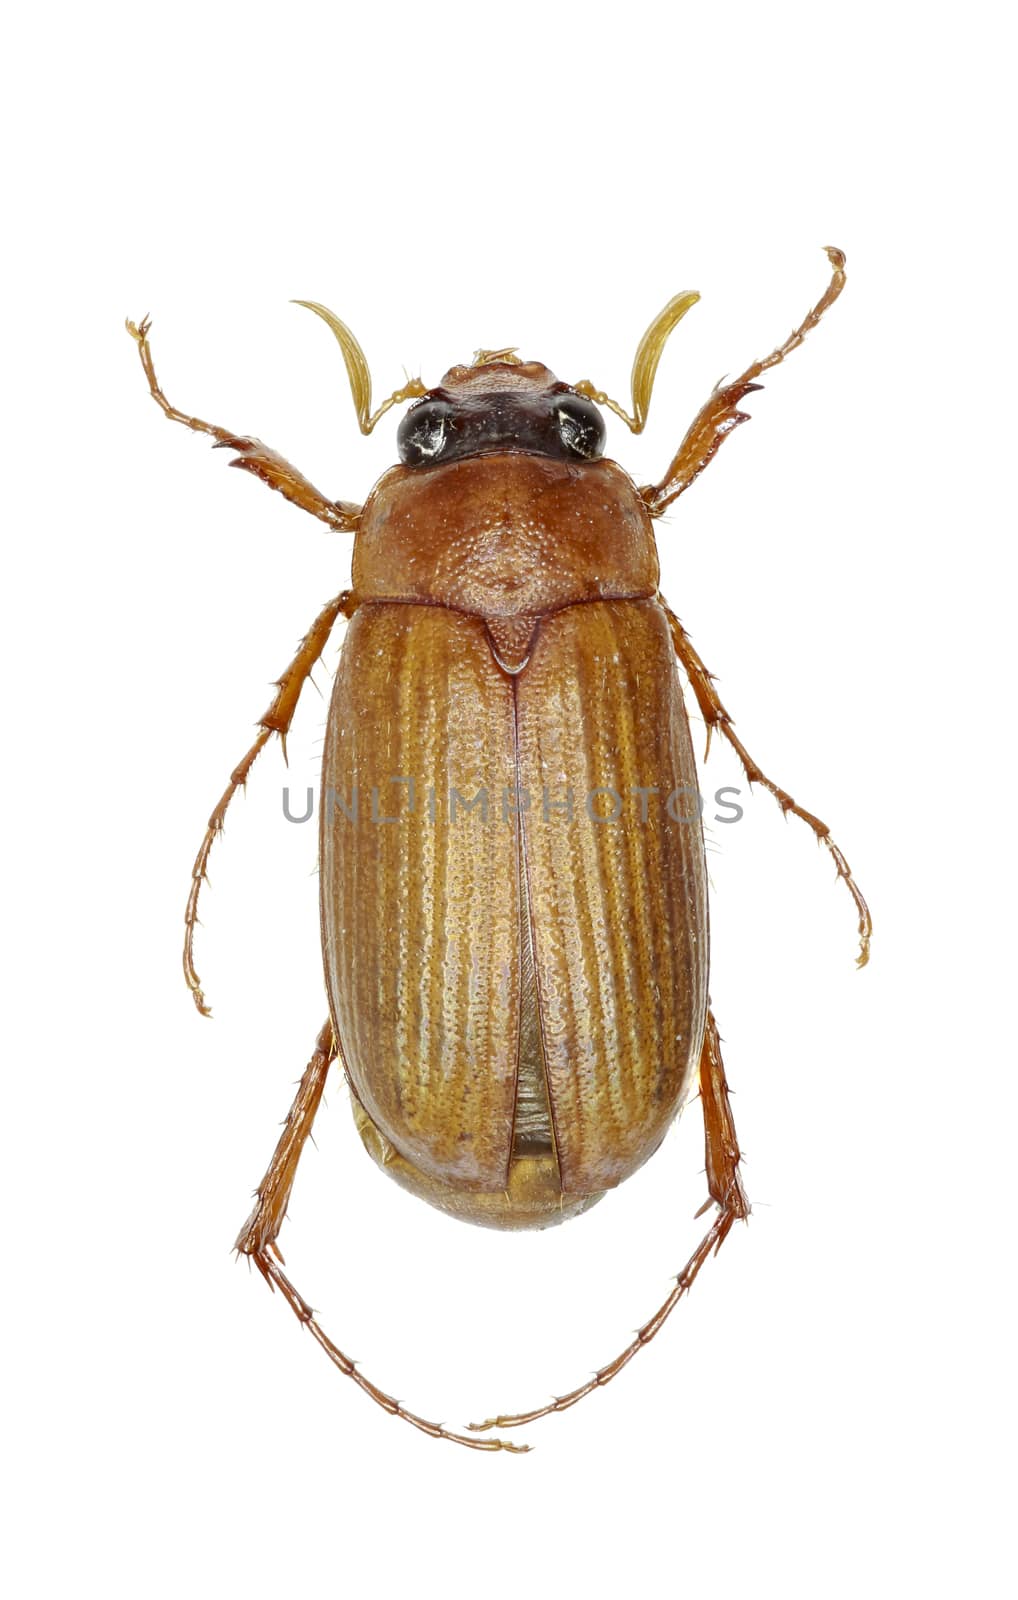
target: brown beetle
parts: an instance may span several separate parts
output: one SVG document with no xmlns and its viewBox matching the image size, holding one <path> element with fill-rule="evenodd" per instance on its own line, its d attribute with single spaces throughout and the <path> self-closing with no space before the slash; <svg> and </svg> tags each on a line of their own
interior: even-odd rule
<svg viewBox="0 0 1018 1600">
<path fill-rule="evenodd" d="M 744 416 L 738 404 L 798 344 L 844 287 L 844 255 L 830 248 L 833 276 L 824 296 L 783 346 L 710 395 L 659 484 L 639 489 L 619 466 L 603 457 L 605 405 L 641 432 L 663 343 L 698 296 L 677 295 L 648 329 L 633 364 L 631 416 L 588 382 L 569 385 L 508 349 L 480 352 L 430 391 L 413 379 L 372 414 L 368 366 L 352 333 L 324 307 L 307 302 L 339 339 L 364 433 L 394 404 L 416 400 L 398 427 L 401 463 L 385 473 L 362 508 L 329 500 L 265 445 L 177 412 L 159 390 L 144 322 L 131 324 L 152 394 L 167 416 L 238 452 L 234 461 L 337 530 L 354 533 L 352 583 L 314 621 L 211 819 L 195 863 L 186 917 L 185 975 L 199 1009 L 208 1014 L 191 952 L 199 892 L 228 804 L 273 732 L 285 742 L 300 692 L 340 616 L 349 620 L 329 710 L 324 756 L 320 850 L 323 953 L 330 1010 L 237 1250 L 251 1257 L 338 1366 L 385 1409 L 430 1434 L 481 1449 L 524 1448 L 480 1434 L 563 1410 L 612 1378 L 657 1331 L 737 1219 L 749 1215 L 716 1026 L 709 1008 L 707 892 L 696 773 L 679 669 L 683 668 L 707 727 L 730 741 L 747 772 L 824 842 L 857 905 L 863 965 L 872 928 L 865 902 L 826 827 L 763 774 L 742 745 L 685 630 L 660 598 L 653 521 L 689 486 Z M 577 1389 L 529 1413 L 499 1417 L 460 1435 L 416 1416 L 370 1382 L 330 1340 L 282 1269 L 275 1243 L 332 1060 L 344 1067 L 359 1133 L 372 1158 L 405 1188 L 459 1218 L 499 1228 L 543 1227 L 584 1210 L 646 1162 L 697 1085 L 704 1112 L 708 1189 L 717 1215 L 666 1301 L 618 1358 Z"/>
</svg>

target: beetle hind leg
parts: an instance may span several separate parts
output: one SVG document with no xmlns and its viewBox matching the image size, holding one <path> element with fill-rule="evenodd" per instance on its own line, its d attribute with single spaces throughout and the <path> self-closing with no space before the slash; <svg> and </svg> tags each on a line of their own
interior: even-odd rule
<svg viewBox="0 0 1018 1600">
<path fill-rule="evenodd" d="M 501 1415 L 467 1426 L 476 1432 L 523 1425 L 566 1410 L 613 1379 L 658 1332 L 680 1300 L 687 1293 L 710 1255 L 718 1251 L 737 1220 L 748 1219 L 750 1208 L 740 1175 L 740 1156 L 716 1024 L 712 1013 L 708 1011 L 699 1069 L 700 1095 L 704 1119 L 707 1179 L 710 1196 L 698 1216 L 714 1204 L 718 1210 L 713 1223 L 678 1276 L 670 1294 L 622 1352 L 584 1384 L 538 1408 L 524 1413 Z"/>
<path fill-rule="evenodd" d="M 330 1065 L 336 1059 L 337 1049 L 331 1021 L 326 1023 L 320 1032 L 267 1171 L 257 1191 L 255 1207 L 239 1235 L 234 1248 L 253 1262 L 272 1290 L 278 1289 L 300 1322 L 307 1327 L 334 1365 L 383 1409 L 430 1436 L 477 1449 L 523 1453 L 531 1447 L 495 1438 L 482 1440 L 454 1432 L 418 1416 L 366 1378 L 321 1328 L 311 1307 L 283 1271 L 277 1238 L 285 1216 L 300 1157 L 318 1111 Z"/>
<path fill-rule="evenodd" d="M 284 1221 L 299 1160 L 321 1102 L 329 1067 L 336 1054 L 331 1021 L 322 1028 L 316 1040 L 314 1052 L 305 1070 L 268 1169 L 257 1189 L 255 1206 L 236 1240 L 234 1249 L 254 1260 L 264 1274 L 261 1258 L 271 1251 L 278 1255 L 276 1239 Z"/>
</svg>

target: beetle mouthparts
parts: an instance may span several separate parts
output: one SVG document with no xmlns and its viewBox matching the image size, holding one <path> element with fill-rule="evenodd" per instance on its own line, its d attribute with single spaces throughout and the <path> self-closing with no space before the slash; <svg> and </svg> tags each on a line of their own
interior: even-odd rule
<svg viewBox="0 0 1018 1600">
<path fill-rule="evenodd" d="M 473 357 L 472 366 L 479 366 L 494 362 L 516 365 L 523 363 L 516 353 L 518 347 L 505 347 L 493 350 L 485 349 L 476 350 Z"/>
</svg>

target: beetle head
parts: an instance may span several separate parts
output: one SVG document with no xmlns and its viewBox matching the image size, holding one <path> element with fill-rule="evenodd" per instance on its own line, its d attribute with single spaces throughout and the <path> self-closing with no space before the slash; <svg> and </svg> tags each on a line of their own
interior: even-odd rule
<svg viewBox="0 0 1018 1600">
<path fill-rule="evenodd" d="M 576 392 L 540 363 L 519 361 L 511 351 L 481 352 L 471 366 L 456 366 L 404 416 L 398 429 L 397 440 L 401 462 L 412 467 L 425 467 L 496 452 L 519 451 L 565 460 L 597 460 L 603 452 L 606 426 L 594 401 Z"/>
</svg>

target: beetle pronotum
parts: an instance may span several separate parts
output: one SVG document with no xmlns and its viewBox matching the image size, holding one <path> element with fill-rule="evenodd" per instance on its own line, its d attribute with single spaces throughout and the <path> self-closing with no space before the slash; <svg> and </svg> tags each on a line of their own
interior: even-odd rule
<svg viewBox="0 0 1018 1600">
<path fill-rule="evenodd" d="M 146 320 L 130 324 L 152 395 L 167 416 L 237 452 L 233 461 L 336 530 L 354 534 L 352 585 L 323 607 L 277 686 L 277 693 L 211 817 L 194 866 L 186 916 L 184 972 L 199 1011 L 209 1014 L 192 955 L 199 894 L 229 803 L 273 733 L 285 743 L 300 693 L 340 616 L 349 622 L 332 694 L 324 748 L 320 865 L 323 950 L 329 1011 L 250 1216 L 237 1241 L 338 1367 L 386 1410 L 431 1435 L 484 1450 L 527 1448 L 487 1434 L 564 1410 L 612 1378 L 657 1331 L 736 1221 L 749 1213 L 715 1020 L 709 1008 L 707 893 L 700 816 L 673 801 L 698 790 L 680 666 L 707 727 L 730 741 L 747 773 L 825 844 L 857 907 L 861 966 L 867 960 L 872 923 L 864 899 L 827 827 L 766 776 L 744 748 L 687 633 L 660 596 L 653 522 L 695 479 L 744 416 L 738 405 L 818 322 L 844 286 L 844 255 L 829 247 L 832 278 L 822 298 L 780 348 L 710 394 L 659 483 L 641 488 L 603 454 L 605 406 L 640 433 L 664 342 L 698 295 L 676 295 L 646 331 L 633 365 L 631 414 L 586 380 L 570 385 L 509 349 L 481 351 L 429 390 L 414 378 L 372 412 L 368 363 L 349 329 L 324 307 L 305 301 L 339 339 L 363 433 L 393 405 L 414 401 L 397 430 L 401 463 L 383 474 L 363 506 L 328 500 L 274 450 L 174 409 L 158 387 Z M 707 1184 L 715 1218 L 664 1303 L 617 1358 L 576 1389 L 528 1412 L 496 1417 L 459 1434 L 415 1415 L 368 1380 L 326 1334 L 282 1268 L 276 1240 L 332 1061 L 343 1066 L 361 1139 L 376 1162 L 404 1188 L 461 1219 L 501 1228 L 541 1227 L 582 1212 L 646 1161 L 698 1084 L 704 1116 Z M 396 825 L 380 826 L 377 798 L 385 785 L 405 786 Z M 668 799 L 649 821 L 649 797 Z"/>
</svg>

